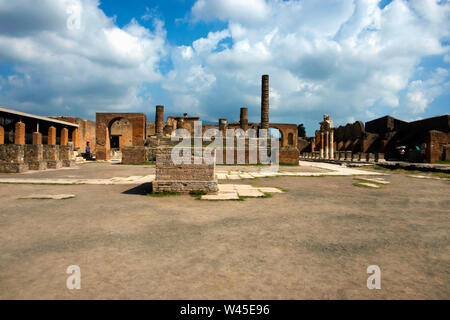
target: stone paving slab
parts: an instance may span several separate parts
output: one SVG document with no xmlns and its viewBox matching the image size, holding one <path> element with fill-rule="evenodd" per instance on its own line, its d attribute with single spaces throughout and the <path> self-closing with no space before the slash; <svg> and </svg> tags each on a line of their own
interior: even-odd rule
<svg viewBox="0 0 450 320">
<path fill-rule="evenodd" d="M 237 192 L 240 197 L 263 197 L 264 195 L 263 193 L 256 189 L 238 189 Z"/>
<path fill-rule="evenodd" d="M 276 188 L 265 187 L 263 188 L 258 188 L 258 190 L 264 193 L 282 193 L 284 192 Z"/>
<path fill-rule="evenodd" d="M 216 195 L 205 195 L 200 198 L 203 200 L 239 200 L 239 197 L 237 192 L 227 193 L 222 193 L 218 192 L 220 193 Z"/>
<path fill-rule="evenodd" d="M 359 182 L 358 185 L 364 186 L 376 189 L 378 189 L 381 187 L 378 185 L 373 183 Z"/>
<path fill-rule="evenodd" d="M 61 194 L 57 195 L 33 195 L 25 196 L 18 199 L 25 200 L 33 199 L 42 200 L 63 200 L 68 199 L 75 198 L 75 195 L 67 194 Z"/>
<path fill-rule="evenodd" d="M 380 178 L 357 178 L 358 180 L 370 183 L 372 183 L 386 185 L 390 184 L 390 182 Z"/>
</svg>

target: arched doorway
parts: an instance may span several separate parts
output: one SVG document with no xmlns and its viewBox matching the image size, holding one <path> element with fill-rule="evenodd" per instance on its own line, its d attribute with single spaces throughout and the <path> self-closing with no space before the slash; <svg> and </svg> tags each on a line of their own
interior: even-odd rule
<svg viewBox="0 0 450 320">
<path fill-rule="evenodd" d="M 110 137 L 110 146 L 111 150 L 121 150 L 125 146 L 133 146 L 132 137 L 133 130 L 131 122 L 125 118 L 115 118 L 109 123 L 108 128 L 109 133 Z"/>
</svg>

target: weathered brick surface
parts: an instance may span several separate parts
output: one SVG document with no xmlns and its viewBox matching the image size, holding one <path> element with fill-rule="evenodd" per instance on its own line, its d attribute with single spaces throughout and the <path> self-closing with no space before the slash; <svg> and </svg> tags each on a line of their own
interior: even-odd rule
<svg viewBox="0 0 450 320">
<path fill-rule="evenodd" d="M 446 156 L 444 153 L 444 148 L 450 141 L 448 133 L 435 130 L 432 130 L 428 132 L 426 141 L 427 145 L 426 156 L 427 160 L 431 163 L 434 163 L 440 160 L 444 160 Z"/>
<path fill-rule="evenodd" d="M 25 145 L 14 145 L 10 144 L 6 145 L 0 145 L 0 172 L 5 173 L 18 173 L 26 171 L 28 167 L 24 160 L 25 156 Z"/>
<path fill-rule="evenodd" d="M 0 126 L 0 145 L 4 144 L 4 130 L 3 126 Z"/>
<path fill-rule="evenodd" d="M 56 145 L 56 128 L 52 126 L 48 129 L 48 145 Z"/>
<path fill-rule="evenodd" d="M 132 163 L 140 163 L 146 161 L 146 148 L 143 146 L 127 146 L 122 148 L 122 162 L 123 164 Z"/>
<path fill-rule="evenodd" d="M 44 156 L 44 160 L 47 164 L 47 168 L 52 169 L 59 169 L 62 167 L 62 163 L 59 157 L 60 156 L 59 151 L 60 146 L 54 145 L 44 145 L 44 150 L 43 154 Z"/>
<path fill-rule="evenodd" d="M 14 144 L 19 145 L 24 145 L 25 143 L 25 124 L 21 122 L 17 122 L 15 125 L 14 140 Z"/>
<path fill-rule="evenodd" d="M 47 169 L 47 163 L 48 162 L 44 161 L 43 152 L 44 146 L 42 145 L 25 145 L 24 161 L 28 164 L 29 170 L 43 170 Z"/>
<path fill-rule="evenodd" d="M 42 134 L 38 132 L 34 132 L 32 136 L 32 141 L 33 145 L 42 145 Z"/>
<path fill-rule="evenodd" d="M 203 191 L 209 193 L 217 192 L 218 188 L 215 172 L 215 160 L 213 164 L 207 164 L 203 160 L 201 164 L 194 164 L 194 154 L 190 154 L 191 164 L 183 164 L 177 165 L 172 160 L 172 148 L 158 148 L 156 151 L 156 179 L 153 184 L 153 192 L 169 192 L 188 193 L 194 191 Z"/>
<path fill-rule="evenodd" d="M 71 167 L 75 166 L 75 162 L 73 157 L 73 153 L 71 147 L 67 146 L 60 146 L 59 149 L 59 160 L 61 160 L 62 166 L 65 167 Z"/>
<path fill-rule="evenodd" d="M 67 146 L 68 142 L 68 130 L 67 128 L 63 128 L 61 131 L 60 141 L 60 145 L 63 146 Z"/>
<path fill-rule="evenodd" d="M 299 153 L 298 149 L 290 148 L 281 148 L 279 154 L 279 163 L 290 164 L 294 164 L 298 165 L 299 163 Z"/>
<path fill-rule="evenodd" d="M 109 128 L 112 123 L 119 119 L 126 119 L 130 122 L 132 129 L 132 146 L 143 146 L 145 138 L 146 124 L 146 118 L 145 114 L 139 113 L 97 113 L 96 118 L 96 160 L 110 160 L 110 135 Z"/>
</svg>

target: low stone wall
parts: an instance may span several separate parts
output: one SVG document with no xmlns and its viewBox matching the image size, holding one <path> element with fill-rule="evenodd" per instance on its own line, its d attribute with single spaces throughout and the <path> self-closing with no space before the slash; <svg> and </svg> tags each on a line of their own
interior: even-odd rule
<svg viewBox="0 0 450 320">
<path fill-rule="evenodd" d="M 62 163 L 60 159 L 60 152 L 59 150 L 60 146 L 56 145 L 43 145 L 43 152 L 44 160 L 47 164 L 47 168 L 52 169 L 58 169 L 62 168 Z"/>
<path fill-rule="evenodd" d="M 146 161 L 146 148 L 143 146 L 125 146 L 123 147 L 122 148 L 122 162 L 123 164 L 136 163 L 141 163 Z"/>
<path fill-rule="evenodd" d="M 25 145 L 24 151 L 24 161 L 28 164 L 29 170 L 46 170 L 47 168 L 47 163 L 44 159 L 44 155 L 43 154 L 44 150 L 44 146 L 42 145 Z"/>
<path fill-rule="evenodd" d="M 28 170 L 28 166 L 25 162 L 25 145 L 6 144 L 8 145 L 0 145 L 0 172 L 5 173 L 19 173 L 24 172 Z"/>
<path fill-rule="evenodd" d="M 297 165 L 299 164 L 299 160 L 300 154 L 298 149 L 290 148 L 280 148 L 279 157 L 279 163 L 282 164 L 292 164 Z"/>
<path fill-rule="evenodd" d="M 59 158 L 61 161 L 63 167 L 71 167 L 75 166 L 75 161 L 73 155 L 72 148 L 68 146 L 60 146 L 59 149 Z"/>
<path fill-rule="evenodd" d="M 215 161 L 211 164 L 207 164 L 203 160 L 201 164 L 194 164 L 194 157 L 191 153 L 191 164 L 183 164 L 177 165 L 172 160 L 172 148 L 158 148 L 156 151 L 156 178 L 153 184 L 153 192 L 157 193 L 166 192 L 186 193 L 197 192 L 214 193 L 218 191 L 217 179 L 215 172 Z"/>
</svg>

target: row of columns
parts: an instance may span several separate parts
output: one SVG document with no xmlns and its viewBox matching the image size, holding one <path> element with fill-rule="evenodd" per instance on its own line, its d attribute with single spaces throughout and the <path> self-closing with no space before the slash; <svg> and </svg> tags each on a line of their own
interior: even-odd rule
<svg viewBox="0 0 450 320">
<path fill-rule="evenodd" d="M 17 122 L 15 125 L 14 138 L 14 144 L 21 145 L 25 145 L 25 123 L 21 122 Z M 56 145 L 56 128 L 52 125 L 48 130 L 48 145 Z M 66 127 L 61 130 L 60 146 L 67 146 L 69 141 L 69 131 Z M 79 128 L 75 128 L 72 132 L 72 140 L 74 144 L 74 147 L 79 147 L 80 135 Z M 32 145 L 42 145 L 42 133 L 38 132 L 34 132 L 32 136 Z M 4 144 L 4 128 L 0 125 L 0 144 Z"/>
<path fill-rule="evenodd" d="M 331 130 L 329 131 L 321 132 L 320 157 L 323 159 L 334 159 L 334 132 L 335 131 Z"/>
</svg>

